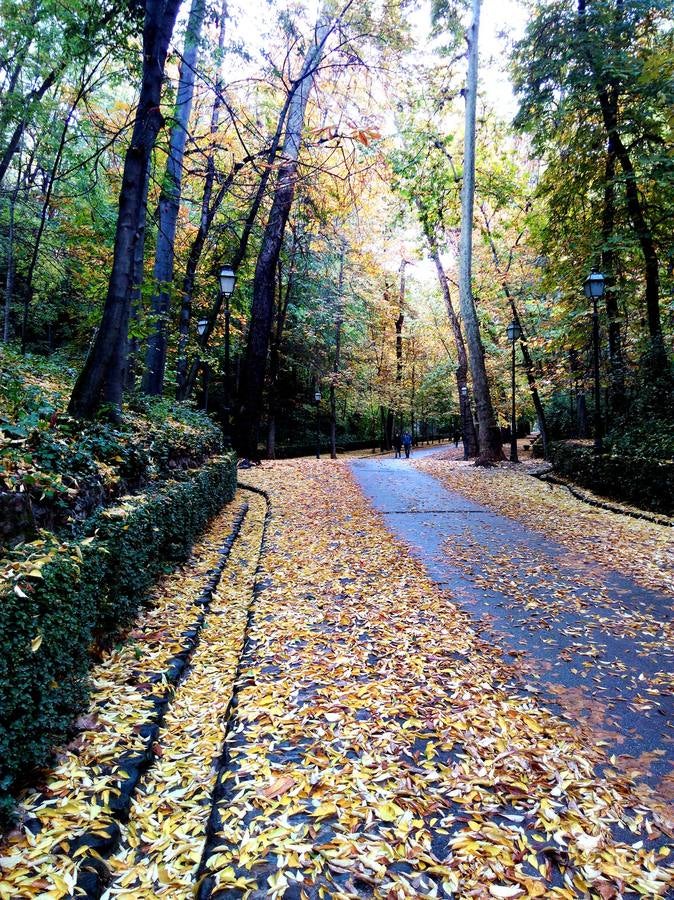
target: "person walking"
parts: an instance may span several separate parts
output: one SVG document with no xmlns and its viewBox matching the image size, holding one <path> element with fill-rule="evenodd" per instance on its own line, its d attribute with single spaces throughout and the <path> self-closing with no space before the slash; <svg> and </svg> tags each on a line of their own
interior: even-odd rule
<svg viewBox="0 0 674 900">
<path fill-rule="evenodd" d="M 404 448 L 405 452 L 405 457 L 409 460 L 412 443 L 412 437 L 408 431 L 405 431 L 402 437 L 402 444 Z"/>
<path fill-rule="evenodd" d="M 400 458 L 401 456 L 402 441 L 400 433 L 396 431 L 393 436 L 393 445 L 395 453 L 395 458 Z"/>
</svg>

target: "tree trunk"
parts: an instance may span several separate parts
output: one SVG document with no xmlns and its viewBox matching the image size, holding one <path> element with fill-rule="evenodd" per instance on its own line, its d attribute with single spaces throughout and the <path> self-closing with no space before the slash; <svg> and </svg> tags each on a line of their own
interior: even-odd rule
<svg viewBox="0 0 674 900">
<path fill-rule="evenodd" d="M 181 339 L 186 347 L 196 270 L 206 238 L 216 212 L 240 169 L 255 157 L 248 157 L 233 167 L 227 178 L 220 188 L 204 219 L 203 215 L 199 231 L 190 250 L 183 288 L 183 301 L 181 309 Z M 266 157 L 267 164 L 264 169 L 243 229 L 237 250 L 230 264 L 236 270 L 244 259 L 252 230 L 272 172 L 272 166 L 277 154 L 292 93 L 292 88 L 277 121 L 277 129 Z M 200 357 L 198 353 L 187 370 L 187 359 L 179 365 L 179 399 L 185 399 L 192 391 L 200 367 Z M 222 305 L 222 296 L 219 294 L 209 314 L 204 334 L 199 338 L 199 348 L 204 350 L 207 346 L 216 324 Z"/>
<path fill-rule="evenodd" d="M 267 445 L 267 456 L 270 460 L 275 458 L 276 426 L 276 412 L 279 401 L 278 390 L 278 381 L 281 363 L 281 347 L 288 306 L 291 297 L 294 277 L 294 266 L 297 249 L 297 243 L 294 239 L 291 251 L 285 293 L 282 289 L 282 267 L 279 259 L 278 270 L 278 298 L 275 330 L 271 343 L 269 374 L 269 409 Z"/>
<path fill-rule="evenodd" d="M 440 257 L 436 237 L 432 234 L 426 234 L 430 250 L 430 255 L 434 262 L 448 317 L 457 353 L 457 366 L 455 372 L 460 411 L 464 452 L 464 460 L 478 456 L 478 443 L 473 420 L 467 383 L 468 367 L 467 355 L 459 320 L 454 309 L 447 279 Z"/>
<path fill-rule="evenodd" d="M 615 171 L 616 159 L 614 151 L 609 146 L 606 157 L 604 189 L 604 200 L 602 220 L 602 270 L 605 276 L 605 296 L 608 324 L 610 399 L 612 409 L 619 415 L 624 412 L 626 403 L 625 388 L 625 371 L 617 293 L 616 272 L 616 254 L 611 244 L 614 233 L 615 221 Z"/>
<path fill-rule="evenodd" d="M 459 284 L 460 306 L 465 332 L 479 427 L 478 440 L 480 453 L 477 463 L 486 464 L 503 459 L 500 429 L 497 427 L 490 394 L 477 315 L 472 292 L 472 239 L 475 184 L 475 157 L 476 111 L 478 80 L 478 43 L 480 8 L 480 0 L 472 0 L 473 20 L 467 32 L 468 54 L 468 73 L 465 93 L 466 101 L 463 178 L 461 193 L 462 211 L 459 268 Z"/>
<path fill-rule="evenodd" d="M 211 224 L 224 196 L 224 192 L 219 191 L 212 208 L 211 201 L 216 172 L 215 163 L 215 138 L 220 124 L 220 113 L 223 103 L 224 77 L 221 63 L 217 73 L 210 125 L 211 145 L 208 151 L 200 221 L 198 232 L 190 248 L 182 288 L 182 297 L 179 321 L 179 332 L 176 370 L 177 382 L 176 396 L 183 401 L 187 394 L 187 350 L 193 293 L 197 267 Z M 220 24 L 218 36 L 218 49 L 221 60 L 223 54 L 228 14 L 228 0 L 223 0 L 220 15 Z"/>
<path fill-rule="evenodd" d="M 257 441 L 261 417 L 267 358 L 273 316 L 275 272 L 282 244 L 283 235 L 294 197 L 297 178 L 297 168 L 306 108 L 315 70 L 321 59 L 326 41 L 332 29 L 329 25 L 321 24 L 316 27 L 314 41 L 307 51 L 294 94 L 288 107 L 286 133 L 283 150 L 283 160 L 278 171 L 275 193 L 257 261 L 253 284 L 253 295 L 246 353 L 242 375 L 240 417 L 239 415 L 242 451 L 246 458 L 258 458 Z"/>
<path fill-rule="evenodd" d="M 402 330 L 404 322 L 404 308 L 406 281 L 405 276 L 406 261 L 402 259 L 400 267 L 400 278 L 399 297 L 398 316 L 395 322 L 395 326 L 396 340 L 395 344 L 396 364 L 396 385 L 395 410 L 398 420 L 398 429 L 402 434 L 403 426 L 402 393 L 403 367 L 403 347 Z"/>
<path fill-rule="evenodd" d="M 627 211 L 639 243 L 644 260 L 645 290 L 645 301 L 652 356 L 651 363 L 657 370 L 667 367 L 667 356 L 663 341 L 659 302 L 659 262 L 655 242 L 648 224 L 638 186 L 637 177 L 629 151 L 623 140 L 620 130 L 618 117 L 619 103 L 618 87 L 598 69 L 592 50 L 587 41 L 588 34 L 585 20 L 586 0 L 578 0 L 578 17 L 581 36 L 585 44 L 587 59 L 595 78 L 598 102 L 608 139 L 608 156 L 617 159 L 624 175 L 625 192 Z M 623 2 L 618 0 L 617 5 L 619 12 Z"/>
<path fill-rule="evenodd" d="M 346 245 L 343 240 L 341 250 L 338 289 L 337 308 L 335 324 L 335 352 L 333 366 L 333 377 L 330 384 L 329 398 L 330 402 L 330 427 L 331 457 L 334 461 L 337 457 L 336 426 L 337 422 L 336 407 L 336 379 L 340 369 L 341 343 L 341 336 L 343 320 L 343 286 Z"/>
<path fill-rule="evenodd" d="M 0 185 L 1 185 L 13 158 L 19 147 L 27 124 L 27 115 L 24 115 L 21 121 L 17 123 L 7 144 L 0 157 Z M 30 92 L 24 100 L 24 109 L 28 110 L 31 105 L 39 102 L 53 85 L 65 65 L 53 70 L 45 77 L 39 87 Z"/>
<path fill-rule="evenodd" d="M 547 460 L 548 436 L 547 425 L 544 408 L 537 389 L 533 360 L 530 353 L 525 333 L 514 298 L 511 293 L 507 281 L 507 267 L 504 271 L 492 233 L 488 216 L 483 205 L 481 209 L 484 221 L 484 230 L 488 239 L 495 270 L 501 281 L 501 285 L 510 306 L 513 319 L 520 329 L 520 344 L 522 351 L 529 388 L 537 415 L 543 449 L 543 455 Z"/>
<path fill-rule="evenodd" d="M 21 169 L 17 173 L 15 186 L 9 198 L 8 234 L 7 241 L 7 266 L 5 287 L 3 333 L 3 342 L 8 343 L 10 335 L 11 307 L 13 302 L 15 275 L 15 209 L 21 182 Z"/>
<path fill-rule="evenodd" d="M 33 280 L 39 256 L 42 238 L 46 225 L 54 184 L 61 161 L 69 128 L 73 114 L 86 92 L 87 87 L 98 66 L 96 66 L 87 78 L 83 71 L 81 84 L 64 120 L 57 149 L 49 175 L 42 205 L 41 214 L 25 281 L 21 339 L 21 351 L 25 356 L 29 310 L 33 295 Z"/>
<path fill-rule="evenodd" d="M 143 190 L 143 208 L 146 212 L 142 217 L 134 250 L 133 274 L 130 301 L 130 323 L 138 323 L 142 307 L 142 289 L 144 278 L 145 246 L 147 231 L 147 204 L 151 171 L 151 158 L 149 157 L 146 169 Z M 128 354 L 128 361 L 125 387 L 129 392 L 136 388 L 136 378 L 139 366 L 140 346 L 138 338 L 134 335 L 129 339 Z"/>
<path fill-rule="evenodd" d="M 118 417 L 121 408 L 127 358 L 127 339 L 135 246 L 144 217 L 143 192 L 147 164 L 163 121 L 160 109 L 161 92 L 168 46 L 181 0 L 146 0 L 143 36 L 143 77 L 131 142 L 126 154 L 119 203 L 112 268 L 102 319 L 95 341 L 74 387 L 69 406 L 70 413 L 78 417 L 93 417 L 104 403 L 110 404 Z"/>
<path fill-rule="evenodd" d="M 150 307 L 155 318 L 154 330 L 149 336 L 146 350 L 143 389 L 145 393 L 155 396 L 161 396 L 163 391 L 167 354 L 168 335 L 167 330 L 174 270 L 175 240 L 182 187 L 183 162 L 193 100 L 196 68 L 198 60 L 201 34 L 206 8 L 206 0 L 192 0 L 186 31 L 173 122 L 170 135 L 168 156 L 165 175 L 158 206 L 158 229 L 153 276 L 155 287 Z"/>
</svg>

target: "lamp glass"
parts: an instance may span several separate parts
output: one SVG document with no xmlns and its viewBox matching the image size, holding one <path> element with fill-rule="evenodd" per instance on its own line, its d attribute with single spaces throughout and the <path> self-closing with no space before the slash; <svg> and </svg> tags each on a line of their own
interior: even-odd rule
<svg viewBox="0 0 674 900">
<path fill-rule="evenodd" d="M 197 326 L 197 331 L 199 336 L 203 336 L 206 330 L 208 324 L 208 320 L 204 318 L 199 320 Z"/>
<path fill-rule="evenodd" d="M 513 342 L 520 338 L 522 332 L 521 328 L 517 322 L 513 321 L 508 325 L 507 330 L 507 334 L 510 341 Z"/>
<path fill-rule="evenodd" d="M 233 293 L 236 281 L 236 273 L 230 266 L 223 266 L 220 271 L 219 277 L 221 292 L 225 297 L 229 297 Z"/>
<path fill-rule="evenodd" d="M 584 283 L 584 291 L 587 298 L 600 298 L 603 296 L 605 287 L 605 276 L 599 272 L 593 271 L 586 279 Z"/>
</svg>

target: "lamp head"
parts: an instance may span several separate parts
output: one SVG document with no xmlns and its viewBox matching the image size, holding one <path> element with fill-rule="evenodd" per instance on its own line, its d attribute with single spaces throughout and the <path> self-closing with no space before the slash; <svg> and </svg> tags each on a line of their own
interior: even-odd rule
<svg viewBox="0 0 674 900">
<path fill-rule="evenodd" d="M 219 275 L 220 289 L 224 297 L 228 298 L 232 295 L 236 282 L 236 274 L 233 268 L 229 266 L 223 266 L 220 271 Z"/>
<path fill-rule="evenodd" d="M 584 291 L 587 298 L 591 299 L 600 298 L 603 296 L 605 288 L 605 277 L 601 272 L 592 271 L 589 276 L 585 279 L 584 286 Z"/>
<path fill-rule="evenodd" d="M 507 328 L 507 334 L 510 341 L 514 342 L 520 338 L 522 334 L 522 330 L 520 326 L 516 321 L 512 321 Z"/>
</svg>

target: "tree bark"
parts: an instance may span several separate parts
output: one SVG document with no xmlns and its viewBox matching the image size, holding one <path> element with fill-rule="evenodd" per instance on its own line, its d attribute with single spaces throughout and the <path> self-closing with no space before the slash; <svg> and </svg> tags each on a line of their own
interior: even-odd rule
<svg viewBox="0 0 674 900">
<path fill-rule="evenodd" d="M 155 287 L 151 303 L 151 311 L 155 318 L 154 330 L 149 336 L 146 350 L 143 389 L 145 393 L 154 396 L 162 396 L 167 356 L 168 324 L 174 268 L 176 231 L 182 188 L 182 178 L 184 155 L 194 94 L 195 76 L 202 30 L 206 8 L 206 0 L 192 0 L 187 24 L 172 128 L 170 134 L 168 156 L 163 184 L 158 206 L 158 229 L 153 276 Z"/>
<path fill-rule="evenodd" d="M 65 146 L 66 140 L 72 117 L 78 105 L 85 95 L 88 86 L 98 66 L 94 66 L 88 77 L 83 70 L 80 86 L 63 122 L 59 142 L 49 175 L 44 195 L 39 223 L 25 280 L 21 338 L 21 351 L 25 356 L 29 310 L 33 295 L 33 280 L 39 256 L 42 238 L 46 225 L 53 189 Z"/>
<path fill-rule="evenodd" d="M 485 464 L 503 459 L 501 436 L 495 417 L 490 394 L 478 321 L 472 290 L 472 239 L 475 184 L 475 155 L 476 113 L 478 78 L 478 38 L 481 0 L 472 0 L 473 20 L 467 32 L 468 54 L 468 74 L 465 92 L 466 102 L 463 177 L 461 193 L 462 208 L 459 269 L 459 286 L 460 306 L 465 332 L 479 427 L 479 452 L 478 463 Z"/>
<path fill-rule="evenodd" d="M 13 300 L 15 276 L 15 209 L 21 182 L 21 167 L 17 173 L 15 186 L 9 197 L 8 233 L 7 242 L 7 266 L 5 287 L 3 331 L 3 343 L 8 343 L 10 335 L 11 308 Z"/>
<path fill-rule="evenodd" d="M 74 387 L 69 406 L 72 416 L 88 418 L 93 417 L 104 403 L 110 404 L 114 415 L 118 416 L 121 409 L 127 359 L 127 339 L 135 246 L 145 212 L 143 205 L 143 190 L 146 167 L 163 120 L 160 110 L 161 91 L 168 47 L 181 0 L 146 0 L 143 36 L 143 73 L 139 101 L 130 145 L 126 154 L 119 203 L 112 268 L 102 319 L 95 341 Z"/>
<path fill-rule="evenodd" d="M 256 459 L 258 455 L 257 444 L 262 408 L 262 398 L 265 380 L 267 357 L 273 317 L 275 273 L 287 221 L 294 197 L 297 178 L 298 161 L 307 103 L 315 71 L 322 57 L 326 41 L 334 25 L 322 23 L 316 27 L 314 40 L 307 51 L 294 93 L 288 107 L 286 133 L 283 150 L 283 161 L 279 168 L 272 206 L 264 232 L 256 266 L 253 284 L 253 298 L 247 344 L 242 377 L 239 417 L 242 450 L 245 457 Z"/>
<path fill-rule="evenodd" d="M 667 356 L 663 341 L 659 302 L 659 262 L 656 247 L 639 192 L 637 177 L 629 151 L 624 142 L 620 129 L 618 113 L 618 87 L 598 69 L 594 53 L 587 42 L 588 34 L 585 18 L 586 0 L 577 0 L 579 29 L 586 49 L 586 57 L 596 83 L 597 98 L 601 112 L 602 120 L 608 139 L 608 155 L 617 159 L 624 175 L 625 193 L 627 211 L 638 240 L 644 260 L 645 300 L 653 366 L 658 370 L 667 367 Z M 623 0 L 617 0 L 617 8 L 620 13 Z"/>
<path fill-rule="evenodd" d="M 613 411 L 620 415 L 625 409 L 626 404 L 625 385 L 625 370 L 617 292 L 616 271 L 616 254 L 611 244 L 615 226 L 615 179 L 616 157 L 610 146 L 606 154 L 602 224 L 602 270 L 605 276 L 605 297 L 608 325 L 610 400 Z"/>
<path fill-rule="evenodd" d="M 398 316 L 395 322 L 395 329 L 396 339 L 395 344 L 396 366 L 396 385 L 395 410 L 398 420 L 398 429 L 402 434 L 403 426 L 402 395 L 403 367 L 403 347 L 402 330 L 404 322 L 404 309 L 406 282 L 405 275 L 405 269 L 408 261 L 402 260 L 400 267 L 399 302 L 398 309 Z"/>
<path fill-rule="evenodd" d="M 178 330 L 178 345 L 176 371 L 178 399 L 185 400 L 187 395 L 187 348 L 193 296 L 196 272 L 203 248 L 214 217 L 225 195 L 225 191 L 219 191 L 215 198 L 216 202 L 211 205 L 211 201 L 216 172 L 215 161 L 215 137 L 219 127 L 224 85 L 222 62 L 218 68 L 215 84 L 215 94 L 211 113 L 210 132 L 212 142 L 207 155 L 206 170 L 199 228 L 189 252 L 182 287 L 182 296 Z M 218 50 L 222 61 L 228 15 L 228 0 L 223 0 L 220 15 L 220 24 L 218 36 Z"/>
<path fill-rule="evenodd" d="M 344 266 L 346 250 L 346 243 L 342 241 L 339 272 L 337 306 L 335 322 L 335 351 L 333 365 L 333 377 L 330 383 L 329 397 L 330 405 L 330 431 L 331 457 L 334 461 L 337 457 L 336 427 L 337 423 L 336 406 L 336 380 L 340 369 L 341 355 L 341 344 L 343 317 L 343 294 Z"/>
<path fill-rule="evenodd" d="M 466 349 L 459 321 L 453 306 L 447 278 L 440 257 L 436 236 L 427 231 L 426 235 L 429 246 L 431 257 L 434 263 L 447 314 L 452 332 L 457 354 L 457 363 L 455 374 L 458 393 L 464 452 L 464 459 L 474 458 L 478 455 L 479 449 L 468 393 L 468 363 Z"/>
<path fill-rule="evenodd" d="M 147 229 L 147 204 L 151 171 L 151 158 L 149 157 L 145 173 L 142 204 L 145 211 L 138 231 L 134 253 L 133 271 L 130 301 L 130 323 L 136 323 L 140 317 L 142 306 L 142 289 L 144 278 L 145 248 Z M 134 335 L 129 339 L 128 352 L 128 361 L 125 385 L 126 390 L 131 391 L 135 389 L 137 372 L 139 367 L 140 345 L 138 337 Z"/>
<path fill-rule="evenodd" d="M 509 303 L 514 321 L 520 329 L 520 344 L 522 351 L 529 388 L 537 415 L 543 449 L 544 458 L 548 458 L 548 436 L 547 423 L 544 408 L 537 387 L 533 360 L 530 353 L 525 333 L 514 298 L 510 290 L 507 280 L 507 272 L 510 264 L 504 269 L 492 233 L 488 216 L 483 205 L 482 210 L 484 222 L 484 230 L 488 239 L 495 270 L 501 282 L 502 288 Z"/>
<path fill-rule="evenodd" d="M 270 460 L 275 458 L 276 430 L 276 413 L 279 400 L 278 389 L 278 380 L 280 372 L 281 358 L 281 348 L 286 318 L 293 287 L 295 258 L 298 244 L 294 238 L 290 256 L 285 292 L 283 290 L 282 266 L 279 259 L 278 270 L 278 297 L 275 330 L 271 343 L 269 373 L 269 406 L 267 448 L 267 456 Z"/>
</svg>

